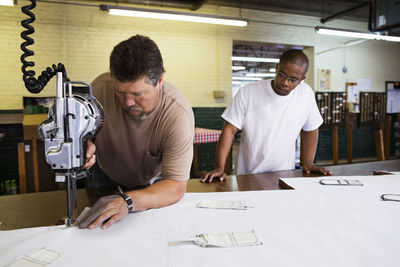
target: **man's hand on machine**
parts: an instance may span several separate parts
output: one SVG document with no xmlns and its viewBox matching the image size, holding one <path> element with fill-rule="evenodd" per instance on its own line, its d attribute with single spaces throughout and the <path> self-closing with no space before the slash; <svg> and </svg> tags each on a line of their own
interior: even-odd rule
<svg viewBox="0 0 400 267">
<path fill-rule="evenodd" d="M 90 168 L 95 164 L 96 160 L 96 154 L 95 156 L 96 147 L 94 143 L 90 140 L 89 139 L 87 145 L 86 160 L 85 164 L 82 168 L 87 170 Z"/>
<path fill-rule="evenodd" d="M 79 225 L 80 229 L 87 228 L 91 230 L 96 228 L 100 226 L 101 229 L 106 229 L 116 222 L 120 220 L 125 217 L 128 213 L 128 208 L 127 204 L 124 200 L 120 195 L 110 195 L 101 198 L 97 201 L 84 217 L 80 220 Z"/>
<path fill-rule="evenodd" d="M 221 168 L 217 168 L 212 171 L 205 174 L 203 178 L 200 179 L 201 182 L 213 182 L 211 181 L 215 178 L 219 178 L 220 181 L 223 181 L 226 177 L 227 176 L 223 169 Z"/>
</svg>

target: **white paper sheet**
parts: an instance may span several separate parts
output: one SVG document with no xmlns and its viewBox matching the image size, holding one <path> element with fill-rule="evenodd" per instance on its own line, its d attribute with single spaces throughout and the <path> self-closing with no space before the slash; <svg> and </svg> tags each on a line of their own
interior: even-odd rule
<svg viewBox="0 0 400 267">
<path fill-rule="evenodd" d="M 164 208 L 129 214 L 125 219 L 106 230 L 92 230 L 66 229 L 62 226 L 36 228 L 8 231 L 0 231 L 0 267 L 25 253 L 41 247 L 45 247 L 62 252 L 64 256 L 57 260 L 57 266 L 208 266 L 361 266 L 398 266 L 400 246 L 400 207 L 399 203 L 381 201 L 372 197 L 370 193 L 384 189 L 400 189 L 400 184 L 386 176 L 378 176 L 384 180 L 374 181 L 370 177 L 362 180 L 368 185 L 361 187 L 343 187 L 344 191 L 331 192 L 332 187 L 316 187 L 317 179 L 300 180 L 290 179 L 299 190 L 260 191 L 217 193 L 189 193 L 178 203 Z M 167 242 L 202 233 L 245 232 L 253 228 L 263 242 L 262 246 L 231 248 L 203 248 L 188 242 L 170 247 Z M 234 200 L 252 204 L 254 208 L 245 210 L 196 209 L 196 204 L 202 199 Z M 369 179 L 375 188 L 369 188 Z"/>
<path fill-rule="evenodd" d="M 366 78 L 361 78 L 363 79 L 358 79 L 357 85 L 359 90 L 362 91 L 371 91 L 372 87 L 372 79 Z"/>
<path fill-rule="evenodd" d="M 388 88 L 387 93 L 387 108 L 386 112 L 389 113 L 399 113 L 400 111 L 400 91 L 399 89 L 389 90 Z"/>
<path fill-rule="evenodd" d="M 357 86 L 349 86 L 348 89 L 348 102 L 351 103 L 359 103 L 358 98 L 359 100 L 359 90 Z"/>
</svg>

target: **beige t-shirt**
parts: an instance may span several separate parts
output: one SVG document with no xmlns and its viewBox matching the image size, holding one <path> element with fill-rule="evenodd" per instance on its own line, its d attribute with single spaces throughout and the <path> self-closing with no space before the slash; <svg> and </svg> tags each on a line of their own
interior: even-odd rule
<svg viewBox="0 0 400 267">
<path fill-rule="evenodd" d="M 98 99 L 103 106 L 105 113 L 105 123 L 103 128 L 96 137 L 96 158 L 101 169 L 114 181 L 125 186 L 147 185 L 151 179 L 161 173 L 163 179 L 184 180 L 189 179 L 193 153 L 194 119 L 193 111 L 184 95 L 175 87 L 164 81 L 160 93 L 160 98 L 153 111 L 143 120 L 132 119 L 125 111 L 115 95 L 112 78 L 109 73 L 103 73 L 92 82 L 94 96 Z"/>
</svg>

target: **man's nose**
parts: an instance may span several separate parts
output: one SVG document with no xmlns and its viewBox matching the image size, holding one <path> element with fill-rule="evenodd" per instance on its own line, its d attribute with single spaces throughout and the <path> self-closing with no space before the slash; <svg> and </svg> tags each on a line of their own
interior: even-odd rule
<svg viewBox="0 0 400 267">
<path fill-rule="evenodd" d="M 283 81 L 284 86 L 289 86 L 289 79 L 288 78 L 284 78 Z"/>
<path fill-rule="evenodd" d="M 130 107 L 135 105 L 135 101 L 133 96 L 127 95 L 125 97 L 125 105 L 126 107 Z"/>
</svg>

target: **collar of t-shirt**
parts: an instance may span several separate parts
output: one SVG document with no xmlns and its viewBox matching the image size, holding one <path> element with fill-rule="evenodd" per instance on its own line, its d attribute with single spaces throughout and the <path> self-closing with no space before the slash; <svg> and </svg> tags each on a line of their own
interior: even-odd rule
<svg viewBox="0 0 400 267">
<path fill-rule="evenodd" d="M 299 85 L 294 88 L 288 95 L 280 95 L 275 92 L 272 87 L 272 83 L 273 79 L 266 80 L 266 83 L 265 83 L 267 91 L 267 94 L 273 98 L 277 100 L 286 101 L 291 99 L 294 94 L 294 92 L 297 88 Z"/>
</svg>

